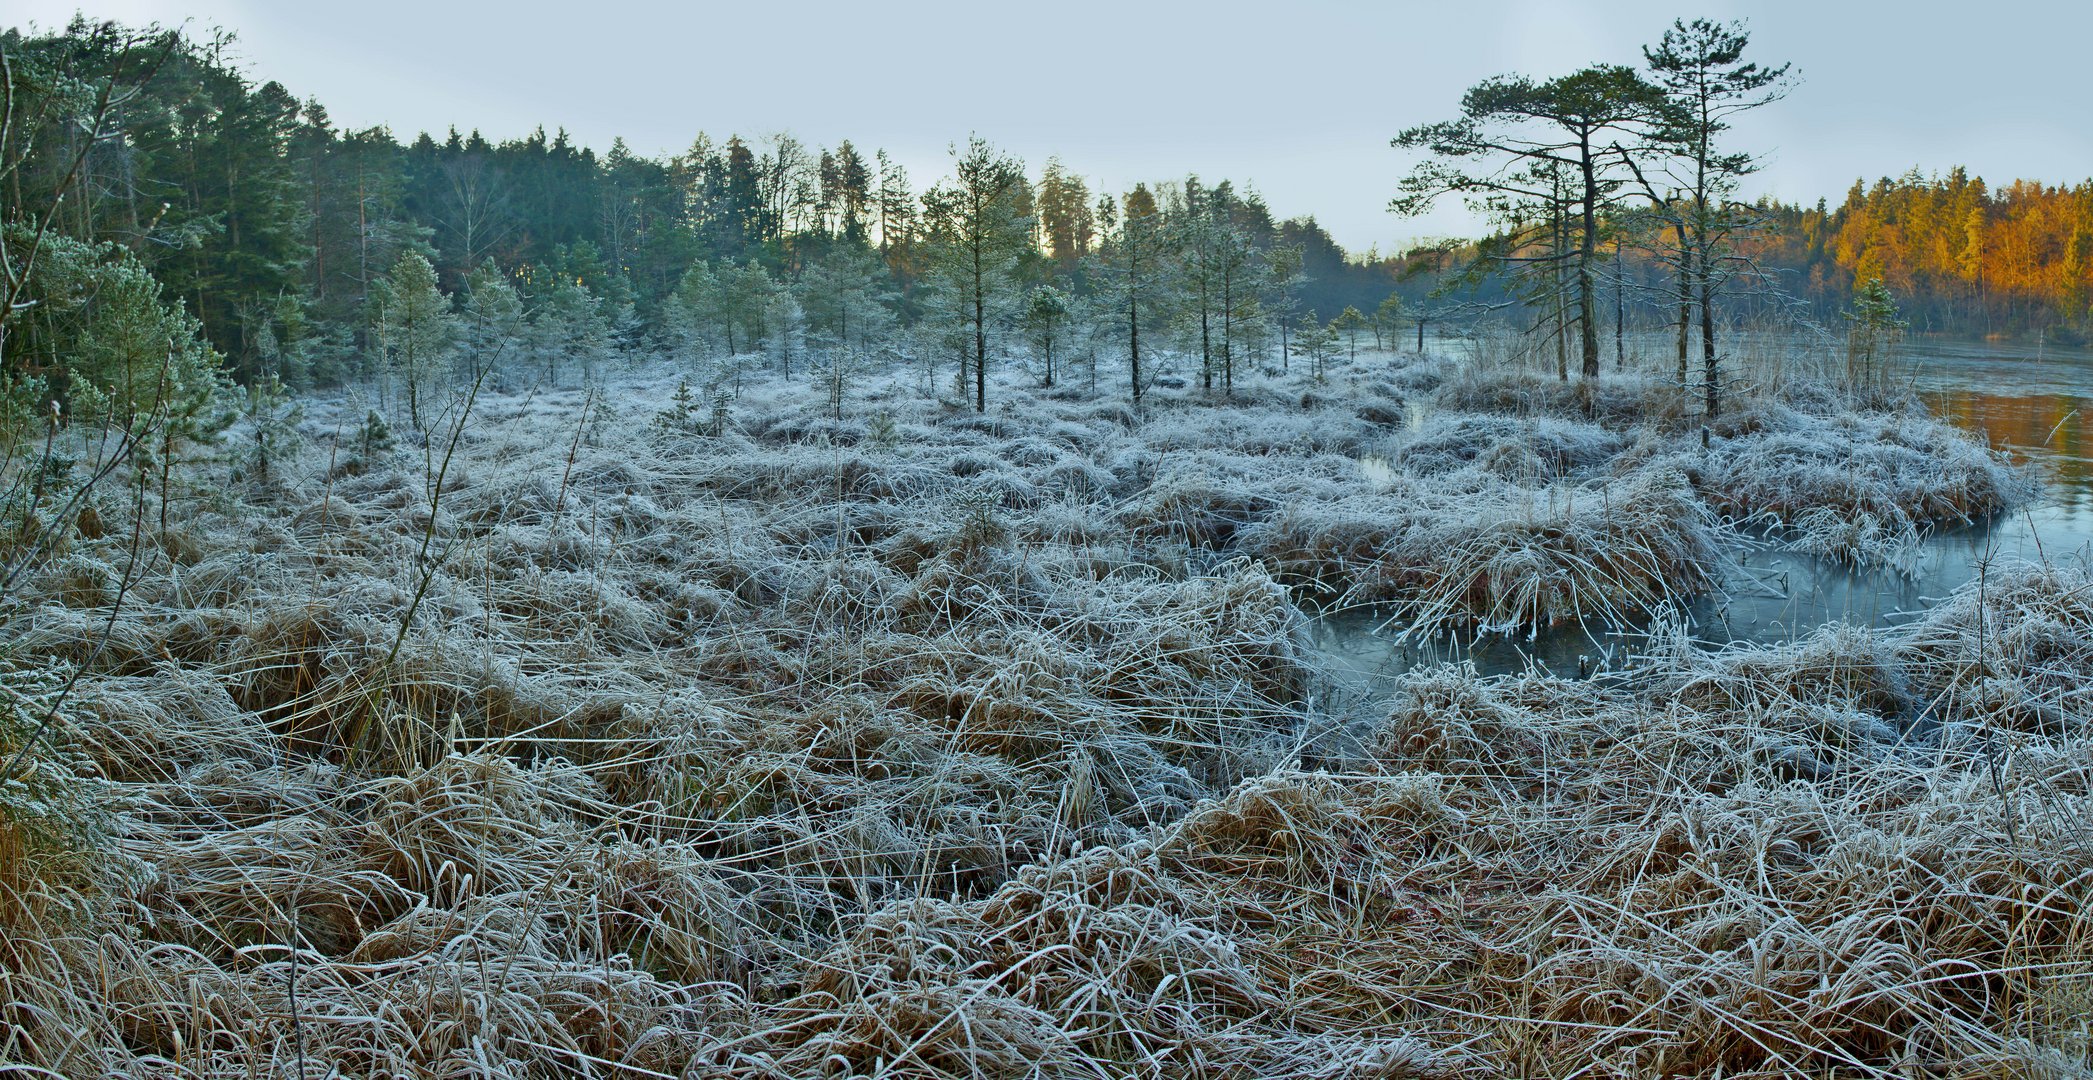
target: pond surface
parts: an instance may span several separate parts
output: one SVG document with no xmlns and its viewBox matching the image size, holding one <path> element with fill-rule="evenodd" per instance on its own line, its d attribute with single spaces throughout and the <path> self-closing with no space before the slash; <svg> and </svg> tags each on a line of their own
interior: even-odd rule
<svg viewBox="0 0 2093 1080">
<path fill-rule="evenodd" d="M 1680 609 L 1691 634 L 1706 643 L 1787 641 L 1839 620 L 1880 627 L 1906 621 L 1975 576 L 1984 561 L 2093 562 L 2093 375 L 2093 351 L 1922 339 L 1901 346 L 1905 377 L 1943 417 L 2032 466 L 2045 484 L 2039 501 L 1977 525 L 1927 535 L 1914 575 L 1887 570 L 1857 571 L 1828 560 L 1777 550 L 1740 550 L 1722 593 L 1694 599 Z M 1572 626 L 1524 634 L 1396 645 L 1372 612 L 1350 611 L 1317 618 L 1311 625 L 1311 642 L 1344 680 L 1365 688 L 1415 667 L 1452 660 L 1471 659 L 1484 673 L 1505 673 L 1536 665 L 1563 675 L 1625 665 L 1644 644 L 1641 634 Z"/>
</svg>

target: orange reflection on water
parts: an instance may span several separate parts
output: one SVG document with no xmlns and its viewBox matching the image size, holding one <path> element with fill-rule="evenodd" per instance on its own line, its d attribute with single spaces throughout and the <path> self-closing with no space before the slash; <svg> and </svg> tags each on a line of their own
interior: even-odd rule
<svg viewBox="0 0 2093 1080">
<path fill-rule="evenodd" d="M 2051 499 L 2064 506 L 2079 507 L 2093 503 L 2093 444 L 2088 444 L 2083 399 L 2054 394 L 2002 395 L 1965 389 L 1939 391 L 1928 395 L 1929 402 L 1945 419 L 1966 430 L 1984 435 L 1993 447 L 2012 452 L 2016 460 L 2032 462 L 2042 473 Z"/>
</svg>

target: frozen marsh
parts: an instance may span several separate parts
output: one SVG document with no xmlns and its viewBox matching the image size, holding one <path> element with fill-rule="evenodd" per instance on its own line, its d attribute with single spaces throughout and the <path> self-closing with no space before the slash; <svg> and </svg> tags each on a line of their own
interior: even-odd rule
<svg viewBox="0 0 2093 1080">
<path fill-rule="evenodd" d="M 985 413 L 928 402 L 906 374 L 861 382 L 837 421 L 823 389 L 754 376 L 718 416 L 674 409 L 675 375 L 613 370 L 592 387 L 483 394 L 456 440 L 367 437 L 365 399 L 307 401 L 301 450 L 261 478 L 198 465 L 161 526 L 154 491 L 117 485 L 9 595 L 8 754 L 77 667 L 51 743 L 7 789 L 0 824 L 0 1055 L 32 1075 L 1006 1076 L 2083 1075 L 2093 1059 L 2093 580 L 2077 565 L 2001 565 L 1899 628 L 1830 625 L 1786 644 L 1702 647 L 1672 614 L 1679 599 L 1723 589 L 1740 536 L 1862 564 L 1894 563 L 1918 532 L 1963 524 L 2035 496 L 2027 473 L 1908 402 L 1855 403 L 1805 381 L 1742 401 L 1707 437 L 1662 382 L 1611 375 L 1588 387 L 1432 359 L 1374 357 L 1333 377 L 1247 380 L 1232 402 L 1162 386 L 1138 412 L 1114 398 L 1003 381 Z M 1411 671 L 1345 708 L 1306 628 L 1317 612 L 1354 604 L 1416 636 L 1512 634 L 1591 620 L 1644 627 L 1638 658 L 1587 681 L 1450 664 Z"/>
</svg>

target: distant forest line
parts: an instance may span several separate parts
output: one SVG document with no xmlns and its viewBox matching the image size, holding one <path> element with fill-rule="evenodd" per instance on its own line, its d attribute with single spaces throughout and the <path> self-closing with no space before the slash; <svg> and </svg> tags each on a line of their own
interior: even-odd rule
<svg viewBox="0 0 2093 1080">
<path fill-rule="evenodd" d="M 342 130 L 317 100 L 301 100 L 279 82 L 256 82 L 226 57 L 229 40 L 101 32 L 79 21 L 62 33 L 5 36 L 20 124 L 45 130 L 8 144 L 8 205 L 38 206 L 66 192 L 52 230 L 80 241 L 120 245 L 185 305 L 242 381 L 302 347 L 307 382 L 347 375 L 365 349 L 371 292 L 404 252 L 426 255 L 448 293 L 491 264 L 528 299 L 545 301 L 554 282 L 579 284 L 632 342 L 669 342 L 670 300 L 693 265 L 758 265 L 783 281 L 837 249 L 876 253 L 891 276 L 898 317 L 918 317 L 927 258 L 923 190 L 881 152 L 807 146 L 790 137 L 697 139 L 685 153 L 650 159 L 617 142 L 601 155 L 557 132 L 491 142 L 475 131 L 399 141 L 387 127 Z M 1857 283 L 1881 277 L 1914 331 L 2085 340 L 2093 326 L 2093 180 L 2069 188 L 2021 180 L 1995 189 L 1957 167 L 1945 176 L 1904 175 L 1855 186 L 1837 207 L 1759 203 L 1760 227 L 1739 233 L 1736 246 L 1760 270 L 1758 287 L 1735 289 L 1723 304 L 1740 320 L 1775 303 L 1833 326 Z M 1254 249 L 1294 251 L 1301 279 L 1286 303 L 1327 320 L 1349 308 L 1373 314 L 1393 292 L 1411 316 L 1507 296 L 1502 279 L 1453 280 L 1471 245 L 1440 245 L 1394 255 L 1347 253 L 1311 215 L 1280 219 L 1255 192 L 1192 177 L 1123 193 L 1093 192 L 1082 177 L 1052 158 L 1024 178 L 1016 201 L 1034 233 L 1022 274 L 1083 296 L 1114 205 L 1224 205 L 1233 226 Z M 112 131 L 76 156 L 82 134 L 63 107 L 36 113 L 35 92 L 59 83 L 85 90 L 148 64 L 158 65 L 109 110 Z M 1634 322 L 1647 327 L 1670 320 L 1660 264 L 1629 246 L 1614 263 Z"/>
<path fill-rule="evenodd" d="M 1960 166 L 1940 176 L 1914 170 L 1869 182 L 1856 181 L 1839 204 L 1820 199 L 1813 207 L 1762 199 L 1753 206 L 1759 225 L 1736 239 L 1755 271 L 1725 299 L 1733 317 L 1745 320 L 1782 311 L 1835 328 L 1857 284 L 1879 277 L 1893 291 L 1911 332 L 1966 337 L 2003 337 L 2083 345 L 2093 340 L 2093 179 L 2068 186 L 2020 179 L 1995 189 Z M 1407 299 L 1420 299 L 1442 286 L 1440 274 L 1473 258 L 1474 245 L 1457 240 L 1370 262 L 1354 260 L 1349 269 L 1387 275 Z M 1631 242 L 1623 246 L 1627 292 L 1639 326 L 1666 323 L 1664 268 Z M 1467 296 L 1486 305 L 1504 299 L 1499 282 L 1486 280 L 1447 296 Z"/>
<path fill-rule="evenodd" d="M 8 205 L 41 207 L 66 192 L 54 233 L 125 249 L 191 311 L 242 382 L 297 345 L 318 356 L 329 334 L 340 336 L 335 361 L 314 360 L 318 371 L 343 371 L 367 345 L 367 309 L 384 276 L 405 252 L 426 256 L 446 293 L 463 296 L 471 276 L 491 261 L 532 304 L 548 302 L 555 282 L 577 283 L 631 338 L 669 341 L 670 300 L 692 266 L 760 266 L 781 282 L 841 249 L 877 253 L 892 276 L 895 304 L 905 321 L 920 315 L 932 239 L 921 186 L 881 151 L 811 147 L 784 133 L 757 139 L 697 135 L 688 151 L 655 159 L 631 152 L 621 139 L 601 154 L 556 130 L 493 142 L 474 130 L 400 141 L 386 126 L 343 130 L 318 100 L 300 99 L 279 82 L 255 82 L 226 57 L 230 36 L 165 40 L 156 34 L 78 21 L 62 33 L 31 37 L 11 29 L 0 41 L 16 67 L 17 111 L 47 129 L 9 144 Z M 1051 160 L 1023 180 L 1014 200 L 1037 240 L 1020 270 L 1033 282 L 1057 281 L 1080 293 L 1108 229 L 1098 218 L 1100 200 L 1164 212 L 1193 203 L 1220 205 L 1253 246 L 1292 249 L 1299 263 L 1298 306 L 1333 317 L 1350 303 L 1370 309 L 1388 296 L 1394 263 L 1368 265 L 1349 256 L 1312 216 L 1278 220 L 1255 192 L 1189 179 L 1125 193 L 1092 192 L 1084 179 Z M 114 75 L 118 91 L 149 65 L 158 65 L 110 112 L 110 131 L 73 167 L 86 100 L 36 111 L 54 80 L 87 94 Z"/>
<path fill-rule="evenodd" d="M 1945 176 L 1925 177 L 1915 171 L 1865 185 L 1857 181 L 1838 207 L 1766 204 L 1770 228 L 1750 246 L 1764 264 L 1792 276 L 1795 290 L 1824 311 L 1835 309 L 1857 282 L 1879 276 L 1898 296 L 1914 330 L 1937 333 L 2022 335 L 2042 331 L 2082 342 L 2093 325 L 2093 179 L 2068 187 L 2021 179 L 1995 189 L 1958 166 Z"/>
</svg>

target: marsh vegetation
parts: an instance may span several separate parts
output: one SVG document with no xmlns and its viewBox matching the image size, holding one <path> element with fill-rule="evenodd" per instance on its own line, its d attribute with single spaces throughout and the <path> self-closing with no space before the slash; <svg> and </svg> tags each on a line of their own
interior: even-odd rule
<svg viewBox="0 0 2093 1080">
<path fill-rule="evenodd" d="M 1837 332 L 1753 265 L 1781 213 L 1737 198 L 1757 159 L 1724 146 L 1729 117 L 1779 101 L 1789 69 L 1746 60 L 1742 25 L 1679 21 L 1632 67 L 1492 78 L 1396 143 L 1423 154 L 1395 208 L 1468 198 L 1494 234 L 1390 259 L 1349 259 L 1311 218 L 1277 219 L 1255 190 L 1196 178 L 1097 195 L 1055 159 L 1038 172 L 976 136 L 920 196 L 885 154 L 732 138 L 657 160 L 536 135 L 506 142 L 337 130 L 324 109 L 229 63 L 225 40 L 78 20 L 59 33 L 0 35 L 0 1071 L 23 1075 L 716 1077 L 2085 1076 L 2093 1066 L 2093 579 L 2085 552 L 2076 377 L 1987 432 L 1988 406 L 1921 384 L 1893 288 L 1852 266 Z M 2016 305 L 2027 280 L 1975 303 Z"/>
<path fill-rule="evenodd" d="M 1792 369 L 1733 409 L 1706 444 L 1664 380 L 1630 374 L 1567 387 L 1509 360 L 1371 354 L 1329 376 L 1256 375 L 1230 401 L 1160 383 L 1139 412 L 1113 398 L 1004 380 L 988 413 L 925 399 L 910 370 L 858 380 L 839 422 L 825 386 L 751 372 L 740 395 L 692 421 L 658 368 L 606 368 L 592 385 L 442 398 L 435 438 L 372 439 L 370 399 L 353 392 L 305 401 L 295 451 L 229 482 L 222 462 L 179 474 L 165 526 L 121 483 L 86 500 L 11 594 L 11 655 L 62 659 L 83 673 L 5 808 L 7 1056 L 64 1073 L 861 1075 L 1449 1075 L 1479 1072 L 1771 1075 L 1800 1071 L 2067 1074 L 2085 1067 L 2093 585 L 2080 567 L 2003 565 L 1901 628 L 1829 626 L 1785 645 L 1706 648 L 1663 605 L 1725 586 L 1725 558 L 1745 532 L 1860 561 L 1894 558 L 1902 528 L 1950 528 L 2032 496 L 2028 474 L 1907 400 L 1854 397 Z M 1636 662 L 1590 681 L 1453 664 L 1410 671 L 1368 699 L 1341 693 L 1304 627 L 1324 607 L 1365 602 L 1413 634 L 1520 634 L 1566 619 L 1644 625 Z M 19 665 L 10 677 L 12 756 L 53 685 Z"/>
</svg>

